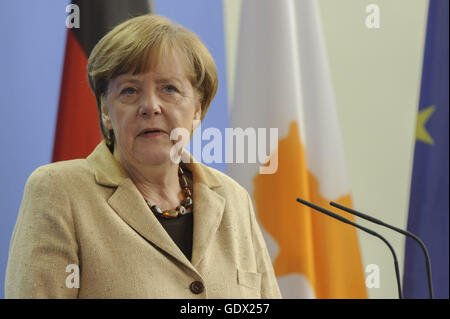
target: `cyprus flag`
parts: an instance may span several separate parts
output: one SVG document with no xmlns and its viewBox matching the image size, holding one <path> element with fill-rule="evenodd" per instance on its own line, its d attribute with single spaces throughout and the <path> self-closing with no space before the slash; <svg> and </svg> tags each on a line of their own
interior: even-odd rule
<svg viewBox="0 0 450 319">
<path fill-rule="evenodd" d="M 271 162 L 257 163 L 234 163 L 228 165 L 228 172 L 249 191 L 253 197 L 257 214 L 262 227 L 283 297 L 288 298 L 367 298 L 356 229 L 313 211 L 297 202 L 297 196 L 331 210 L 328 202 L 332 200 L 347 206 L 351 206 L 350 189 L 346 175 L 343 150 L 337 118 L 336 108 L 327 60 L 317 1 L 301 0 L 244 0 L 242 4 L 233 102 L 230 108 L 231 127 L 236 128 L 266 128 L 266 134 L 258 134 L 259 148 L 262 144 L 267 143 L 266 155 Z M 278 128 L 278 143 L 270 143 L 269 128 Z M 262 174 L 261 166 L 273 174 Z M 347 214 L 340 214 L 351 219 Z"/>
</svg>

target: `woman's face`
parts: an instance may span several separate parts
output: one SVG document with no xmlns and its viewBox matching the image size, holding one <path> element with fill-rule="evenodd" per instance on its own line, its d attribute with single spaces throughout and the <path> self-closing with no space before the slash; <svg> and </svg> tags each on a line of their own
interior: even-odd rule
<svg viewBox="0 0 450 319">
<path fill-rule="evenodd" d="M 115 140 L 115 152 L 120 162 L 134 166 L 141 165 L 157 165 L 170 160 L 170 150 L 178 140 L 170 140 L 170 132 L 176 128 L 183 128 L 192 133 L 193 120 L 200 120 L 201 114 L 201 106 L 200 99 L 186 76 L 186 71 L 181 59 L 176 53 L 161 58 L 158 64 L 147 73 L 135 75 L 128 73 L 119 76 L 109 82 L 108 89 L 102 107 L 102 119 L 106 128 L 114 130 Z M 147 131 L 150 129 L 158 131 Z"/>
</svg>

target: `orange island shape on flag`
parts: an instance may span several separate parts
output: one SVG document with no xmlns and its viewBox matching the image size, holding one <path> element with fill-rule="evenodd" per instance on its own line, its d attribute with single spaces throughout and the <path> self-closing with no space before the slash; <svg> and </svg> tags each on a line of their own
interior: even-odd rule
<svg viewBox="0 0 450 319">
<path fill-rule="evenodd" d="M 298 124 L 294 120 L 289 127 L 289 133 L 287 137 L 280 139 L 278 146 L 278 170 L 273 174 L 256 175 L 254 179 L 254 199 L 260 222 L 266 231 L 272 236 L 279 246 L 279 251 L 274 261 L 274 269 L 277 277 L 295 273 L 304 275 L 314 290 L 316 298 L 367 298 L 356 230 L 350 226 L 339 222 L 299 204 L 295 199 L 301 197 L 318 205 L 329 209 L 353 221 L 354 217 L 328 207 L 331 199 L 346 206 L 351 206 L 350 194 L 334 199 L 324 198 L 320 193 L 319 181 L 307 168 L 306 153 L 299 136 Z"/>
</svg>

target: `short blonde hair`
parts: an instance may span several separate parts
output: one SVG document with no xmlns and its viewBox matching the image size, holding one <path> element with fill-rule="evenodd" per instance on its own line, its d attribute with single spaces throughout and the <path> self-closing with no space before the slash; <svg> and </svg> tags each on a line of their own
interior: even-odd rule
<svg viewBox="0 0 450 319">
<path fill-rule="evenodd" d="M 89 84 L 96 98 L 101 132 L 108 145 L 113 144 L 114 134 L 103 126 L 101 106 L 103 97 L 107 91 L 109 81 L 119 75 L 131 72 L 138 74 L 149 71 L 160 57 L 164 56 L 171 50 L 176 50 L 185 58 L 186 74 L 194 89 L 199 95 L 201 103 L 201 119 L 203 119 L 217 91 L 218 83 L 218 77 L 215 63 L 209 51 L 197 36 L 182 26 L 174 24 L 169 19 L 159 16 L 150 14 L 132 18 L 115 27 L 96 44 L 89 57 L 87 67 Z"/>
</svg>

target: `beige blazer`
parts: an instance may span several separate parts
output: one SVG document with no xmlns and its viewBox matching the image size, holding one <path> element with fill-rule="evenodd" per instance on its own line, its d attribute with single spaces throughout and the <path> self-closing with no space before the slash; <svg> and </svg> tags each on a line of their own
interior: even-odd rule
<svg viewBox="0 0 450 319">
<path fill-rule="evenodd" d="M 5 286 L 5 298 L 281 298 L 280 293 L 269 256 L 247 191 L 225 174 L 197 162 L 186 164 L 193 176 L 194 223 L 192 261 L 188 260 L 164 229 L 150 210 L 137 188 L 102 141 L 87 158 L 55 163 L 43 166 L 34 171 L 27 181 L 17 222 L 11 239 Z M 80 276 L 77 282 L 77 268 Z"/>
</svg>

